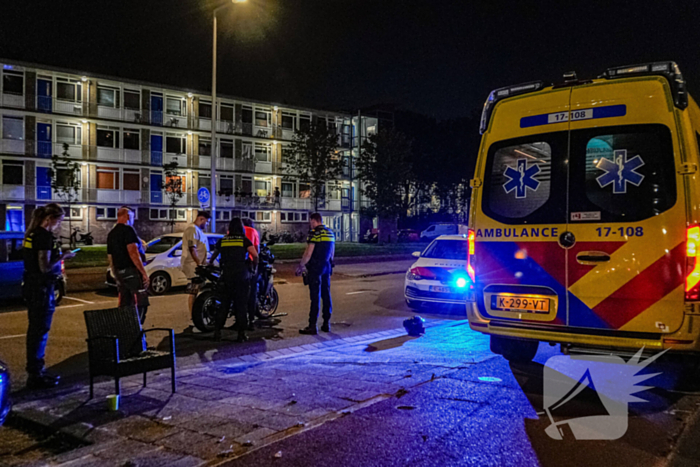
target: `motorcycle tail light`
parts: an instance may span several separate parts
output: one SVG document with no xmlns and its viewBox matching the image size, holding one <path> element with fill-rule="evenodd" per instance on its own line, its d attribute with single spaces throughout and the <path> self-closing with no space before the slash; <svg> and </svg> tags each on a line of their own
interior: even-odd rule
<svg viewBox="0 0 700 467">
<path fill-rule="evenodd" d="M 65 264 L 64 260 L 61 260 L 61 274 L 65 276 Z"/>
</svg>

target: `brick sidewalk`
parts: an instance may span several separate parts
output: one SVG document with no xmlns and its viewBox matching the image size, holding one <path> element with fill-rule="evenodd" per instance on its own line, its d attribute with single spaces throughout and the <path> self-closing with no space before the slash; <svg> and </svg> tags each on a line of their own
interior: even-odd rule
<svg viewBox="0 0 700 467">
<path fill-rule="evenodd" d="M 152 374 L 147 388 L 142 388 L 140 376 L 123 379 L 121 409 L 116 412 L 106 411 L 105 397 L 111 393 L 114 384 L 107 380 L 97 385 L 94 400 L 88 401 L 88 387 L 80 386 L 35 395 L 33 400 L 17 401 L 13 413 L 18 420 L 39 425 L 69 435 L 90 445 L 44 460 L 43 465 L 99 466 L 120 465 L 159 465 L 176 466 L 215 465 L 393 396 L 400 395 L 412 388 L 491 357 L 486 337 L 470 330 L 466 321 L 431 320 L 426 335 L 420 338 L 411 338 L 401 329 L 321 342 L 315 344 L 245 356 L 225 361 L 204 364 L 178 372 L 179 379 L 178 392 L 171 395 L 169 374 Z"/>
</svg>

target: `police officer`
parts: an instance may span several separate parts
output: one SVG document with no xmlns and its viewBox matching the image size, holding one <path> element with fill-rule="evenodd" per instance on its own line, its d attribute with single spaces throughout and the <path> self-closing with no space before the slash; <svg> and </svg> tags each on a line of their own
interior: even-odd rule
<svg viewBox="0 0 700 467">
<path fill-rule="evenodd" d="M 335 249 L 335 236 L 332 230 L 324 225 L 321 214 L 313 213 L 310 217 L 310 230 L 307 240 L 307 246 L 296 272 L 297 276 L 303 274 L 305 270 L 310 291 L 311 304 L 309 318 L 309 325 L 305 328 L 298 331 L 302 334 L 316 335 L 320 301 L 323 300 L 323 323 L 321 330 L 325 332 L 330 332 L 330 320 L 332 312 L 332 303 L 330 289 L 330 278 L 332 271 Z"/>
<path fill-rule="evenodd" d="M 28 374 L 27 388 L 49 388 L 58 384 L 60 377 L 45 373 L 45 350 L 55 308 L 54 288 L 60 273 L 60 260 L 73 258 L 74 253 L 62 254 L 53 233 L 59 230 L 65 213 L 58 204 L 52 203 L 45 206 L 36 208 L 23 242 L 24 267 L 23 282 L 23 295 L 28 308 L 28 325 L 26 342 L 27 360 L 26 370 Z"/>
<path fill-rule="evenodd" d="M 217 242 L 216 248 L 211 257 L 210 262 L 211 265 L 220 254 L 221 258 L 219 262 L 222 269 L 222 278 L 225 296 L 221 306 L 217 313 L 215 327 L 214 340 L 221 340 L 221 330 L 225 324 L 232 301 L 235 308 L 236 321 L 238 330 L 238 337 L 237 342 L 245 342 L 247 338 L 245 332 L 247 326 L 246 322 L 247 306 L 250 281 L 250 275 L 257 270 L 258 254 L 251 241 L 246 237 L 244 227 L 240 218 L 236 217 L 230 221 L 228 234 Z"/>
</svg>

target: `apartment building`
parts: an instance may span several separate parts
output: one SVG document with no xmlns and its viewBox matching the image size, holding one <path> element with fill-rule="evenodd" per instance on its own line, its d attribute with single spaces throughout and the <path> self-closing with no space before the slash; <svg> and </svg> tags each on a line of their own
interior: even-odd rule
<svg viewBox="0 0 700 467">
<path fill-rule="evenodd" d="M 346 159 L 346 170 L 341 178 L 327 184 L 319 210 L 341 241 L 357 241 L 360 234 L 360 189 L 352 170 L 361 140 L 377 130 L 378 117 L 300 108 L 221 95 L 213 106 L 211 96 L 199 91 L 96 75 L 4 60 L 0 60 L 0 215 L 6 230 L 24 230 L 34 208 L 45 203 L 63 201 L 52 188 L 48 173 L 52 154 L 61 153 L 66 143 L 70 157 L 81 163 L 81 185 L 76 203 L 69 214 L 73 227 L 92 232 L 97 243 L 105 243 L 107 233 L 114 223 L 118 207 L 127 204 L 136 208 L 138 231 L 146 239 L 174 230 L 182 232 L 200 207 L 197 189 L 211 186 L 211 128 L 213 111 L 217 113 L 217 230 L 224 231 L 229 220 L 234 216 L 252 217 L 261 232 L 307 231 L 309 214 L 314 208 L 309 187 L 286 175 L 282 160 L 295 131 L 316 122 L 323 122 L 338 133 L 338 156 Z M 163 165 L 176 161 L 184 195 L 173 210 L 167 195 L 161 188 L 164 177 Z M 62 235 L 68 236 L 68 222 L 64 222 Z"/>
</svg>

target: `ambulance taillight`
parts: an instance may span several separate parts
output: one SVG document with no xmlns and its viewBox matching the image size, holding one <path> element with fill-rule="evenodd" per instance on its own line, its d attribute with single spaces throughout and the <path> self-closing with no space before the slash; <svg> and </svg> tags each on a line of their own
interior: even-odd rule
<svg viewBox="0 0 700 467">
<path fill-rule="evenodd" d="M 700 253 L 700 226 L 694 226 L 687 229 L 686 255 L 687 269 L 685 295 L 685 300 L 700 300 L 700 261 L 697 260 Z"/>
<path fill-rule="evenodd" d="M 474 230 L 469 230 L 467 238 L 468 240 L 468 250 L 467 267 L 467 271 L 468 275 L 471 280 L 472 284 L 475 282 L 475 272 L 474 268 L 475 260 L 475 244 L 476 234 Z"/>
</svg>

